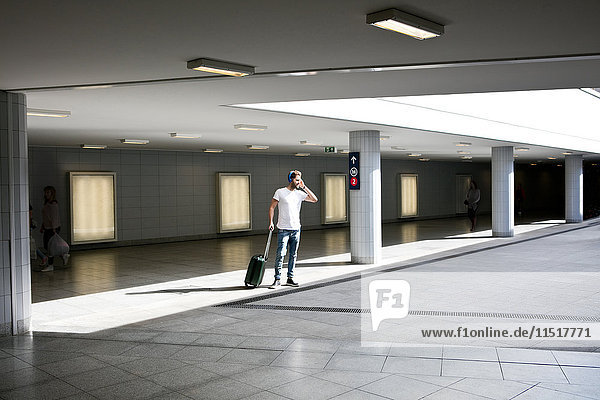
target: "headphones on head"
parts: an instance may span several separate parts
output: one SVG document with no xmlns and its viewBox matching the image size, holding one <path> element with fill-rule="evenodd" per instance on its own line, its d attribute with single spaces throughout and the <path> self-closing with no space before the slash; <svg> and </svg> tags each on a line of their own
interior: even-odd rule
<svg viewBox="0 0 600 400">
<path fill-rule="evenodd" d="M 292 175 L 295 171 L 296 170 L 291 170 L 288 175 L 288 182 L 292 182 Z"/>
</svg>

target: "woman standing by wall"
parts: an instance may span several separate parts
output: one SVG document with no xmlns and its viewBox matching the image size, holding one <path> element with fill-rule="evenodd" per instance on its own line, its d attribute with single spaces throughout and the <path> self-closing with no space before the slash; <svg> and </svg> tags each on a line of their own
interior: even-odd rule
<svg viewBox="0 0 600 400">
<path fill-rule="evenodd" d="M 44 189 L 44 205 L 42 209 L 42 225 L 40 230 L 43 234 L 43 241 L 44 247 L 48 252 L 48 245 L 51 238 L 60 232 L 60 218 L 58 204 L 56 197 L 56 189 L 52 186 L 46 186 Z M 53 270 L 54 257 L 48 254 L 48 258 L 47 265 L 43 265 L 42 272 L 54 271 Z M 62 255 L 64 265 L 67 265 L 70 255 L 66 253 Z"/>
</svg>

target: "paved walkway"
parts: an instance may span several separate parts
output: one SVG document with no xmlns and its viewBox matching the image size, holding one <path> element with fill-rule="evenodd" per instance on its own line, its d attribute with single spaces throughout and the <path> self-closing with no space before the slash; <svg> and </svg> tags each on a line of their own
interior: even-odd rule
<svg viewBox="0 0 600 400">
<path fill-rule="evenodd" d="M 344 229 L 304 233 L 298 277 L 303 286 L 295 288 L 241 290 L 244 271 L 224 263 L 208 273 L 195 262 L 192 254 L 174 250 L 187 244 L 174 244 L 74 253 L 72 268 L 34 276 L 34 335 L 0 339 L 0 398 L 36 398 L 279 399 L 573 399 L 600 398 L 600 337 L 588 338 L 517 340 L 513 338 L 440 338 L 424 340 L 420 330 L 485 326 L 513 327 L 546 324 L 563 327 L 567 324 L 596 329 L 600 320 L 599 227 L 594 220 L 580 225 L 566 225 L 553 222 L 518 226 L 518 235 L 508 239 L 492 239 L 488 231 L 465 233 L 460 220 L 418 222 L 415 229 L 397 224 L 387 232 L 413 231 L 394 244 L 389 233 L 381 265 L 358 266 L 349 264 Z M 384 320 L 376 333 L 370 329 L 372 314 L 365 310 L 365 284 L 374 279 L 401 279 L 411 282 L 410 311 L 406 318 Z M 197 244 L 215 257 L 229 257 L 224 240 Z M 227 239 L 249 244 L 244 264 L 262 239 Z M 448 233 L 434 226 L 458 224 Z M 165 252 L 171 256 L 172 264 L 164 260 Z M 96 261 L 87 269 L 90 256 Z"/>
</svg>

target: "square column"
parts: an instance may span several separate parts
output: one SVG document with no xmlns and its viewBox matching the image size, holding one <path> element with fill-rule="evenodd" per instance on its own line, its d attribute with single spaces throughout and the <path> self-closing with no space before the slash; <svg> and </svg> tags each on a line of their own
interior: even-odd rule
<svg viewBox="0 0 600 400">
<path fill-rule="evenodd" d="M 381 259 L 381 183 L 380 160 L 380 131 L 351 131 L 349 135 L 349 142 L 350 152 L 360 152 L 359 174 L 360 178 L 360 190 L 350 190 L 350 225 L 351 257 L 352 263 L 367 264 L 378 263 Z"/>
<path fill-rule="evenodd" d="M 31 315 L 31 286 L 29 236 L 28 151 L 26 128 L 26 102 L 25 95 L 0 91 L 0 336 L 21 334 L 29 331 Z"/>
<path fill-rule="evenodd" d="M 567 223 L 577 223 L 583 221 L 583 180 L 582 155 L 567 155 L 565 158 L 565 218 Z"/>
<path fill-rule="evenodd" d="M 492 147 L 492 235 L 498 237 L 510 237 L 514 236 L 514 169 L 513 146 Z"/>
</svg>

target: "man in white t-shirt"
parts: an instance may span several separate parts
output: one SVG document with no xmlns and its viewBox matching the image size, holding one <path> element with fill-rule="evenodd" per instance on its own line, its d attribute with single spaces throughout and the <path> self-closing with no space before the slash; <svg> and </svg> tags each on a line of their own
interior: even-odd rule
<svg viewBox="0 0 600 400">
<path fill-rule="evenodd" d="M 277 225 L 278 229 L 278 242 L 277 253 L 275 263 L 275 280 L 271 288 L 276 288 L 281 285 L 281 270 L 287 249 L 289 248 L 288 268 L 287 277 L 287 285 L 297 287 L 298 283 L 293 280 L 295 263 L 300 239 L 300 213 L 302 202 L 305 201 L 315 203 L 319 201 L 312 191 L 306 186 L 301 178 L 301 172 L 297 170 L 292 170 L 288 176 L 289 186 L 278 189 L 273 196 L 269 210 L 269 230 L 273 231 L 274 227 L 273 221 L 275 208 L 278 206 L 279 213 Z"/>
</svg>

